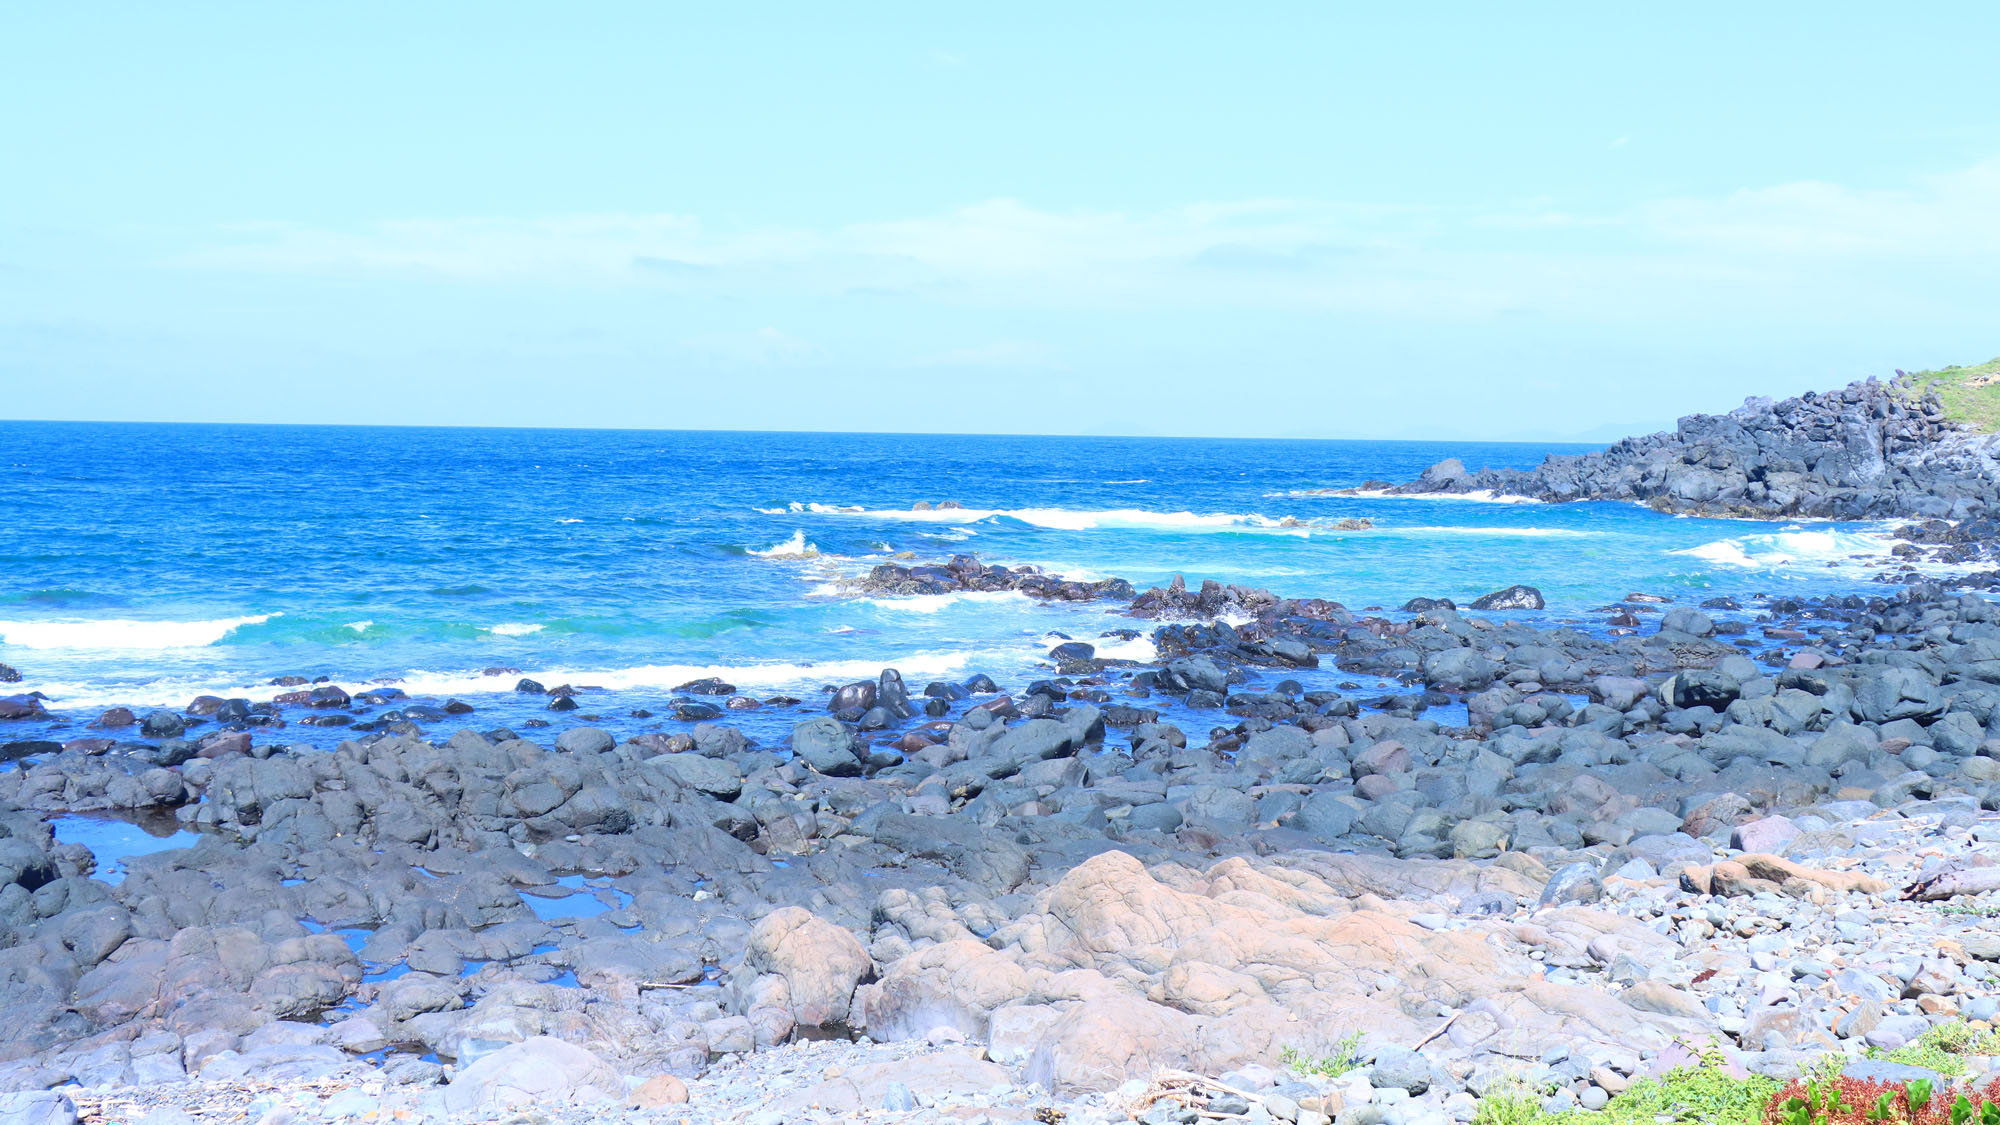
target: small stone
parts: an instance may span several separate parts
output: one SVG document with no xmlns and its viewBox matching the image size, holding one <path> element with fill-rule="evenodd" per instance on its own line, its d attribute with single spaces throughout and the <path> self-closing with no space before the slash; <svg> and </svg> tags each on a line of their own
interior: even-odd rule
<svg viewBox="0 0 2000 1125">
<path fill-rule="evenodd" d="M 629 1108 L 645 1110 L 688 1103 L 689 1091 L 682 1080 L 670 1074 L 660 1074 L 647 1079 L 632 1091 L 628 1101 Z"/>
</svg>

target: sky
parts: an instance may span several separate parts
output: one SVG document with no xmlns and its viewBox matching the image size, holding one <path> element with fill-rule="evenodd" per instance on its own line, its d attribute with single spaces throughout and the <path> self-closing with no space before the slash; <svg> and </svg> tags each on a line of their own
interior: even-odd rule
<svg viewBox="0 0 2000 1125">
<path fill-rule="evenodd" d="M 196 3 L 10 5 L 0 25 L 0 418 L 1318 437 L 1606 439 L 1742 401 L 2000 354 L 2000 8 L 1990 4 L 1100 4 Z"/>
</svg>

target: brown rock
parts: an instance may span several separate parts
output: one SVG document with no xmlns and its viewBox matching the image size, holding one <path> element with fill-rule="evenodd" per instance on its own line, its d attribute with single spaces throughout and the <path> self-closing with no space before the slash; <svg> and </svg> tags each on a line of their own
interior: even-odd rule
<svg viewBox="0 0 2000 1125">
<path fill-rule="evenodd" d="M 666 1106 L 684 1104 L 689 1101 L 689 1091 L 682 1080 L 672 1075 L 662 1074 L 649 1078 L 632 1091 L 628 1103 L 629 1109 L 648 1110 Z"/>
<path fill-rule="evenodd" d="M 873 976 L 873 963 L 859 940 L 842 927 L 823 921 L 800 907 L 784 907 L 769 914 L 750 931 L 746 963 L 749 968 L 775 974 L 786 982 L 793 1019 L 801 1026 L 820 1027 L 847 1022 L 856 986 Z"/>
<path fill-rule="evenodd" d="M 1857 892 L 1880 895 L 1888 890 L 1888 886 L 1880 880 L 1859 873 L 1820 870 L 1769 854 L 1745 854 L 1732 861 L 1719 862 L 1711 867 L 1692 866 L 1684 870 L 1682 877 L 1683 886 L 1696 893 L 1727 895 L 1753 894 L 1763 891 L 1782 891 L 1802 895 L 1812 887 L 1821 887 L 1838 893 Z"/>
<path fill-rule="evenodd" d="M 1125 996 L 1084 1003 L 1063 1017 L 1043 1036 L 1028 1064 L 1028 1080 L 1055 1091 L 1113 1089 L 1131 1078 L 1148 1078 L 1161 1069 L 1189 1069 L 1196 1065 L 1198 1031 L 1193 1017 L 1137 997 Z"/>
<path fill-rule="evenodd" d="M 999 1007 L 1014 1002 L 1031 990 L 1031 976 L 1012 960 L 974 939 L 968 937 L 926 946 L 900 959 L 887 969 L 879 982 L 862 986 L 855 994 L 853 1008 L 873 1037 L 893 1040 L 921 1037 L 937 1026 L 950 1026 L 969 1036 L 985 1035 L 989 1015 Z"/>
</svg>

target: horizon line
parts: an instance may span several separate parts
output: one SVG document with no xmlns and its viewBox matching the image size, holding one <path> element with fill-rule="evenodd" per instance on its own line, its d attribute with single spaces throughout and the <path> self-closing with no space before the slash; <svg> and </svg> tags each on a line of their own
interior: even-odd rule
<svg viewBox="0 0 2000 1125">
<path fill-rule="evenodd" d="M 0 426 L 16 424 L 98 426 L 129 426 L 240 427 L 318 429 L 471 430 L 549 432 L 855 436 L 882 437 L 1061 438 L 1107 440 L 1295 442 L 1398 442 L 1415 444 L 1558 445 L 1604 447 L 1619 439 L 1596 439 L 1512 437 L 1506 438 L 1449 437 L 1251 436 L 1133 433 L 1002 433 L 986 431 L 752 429 L 710 427 L 543 425 L 538 426 L 470 423 L 212 421 L 63 418 L 0 418 Z"/>
</svg>

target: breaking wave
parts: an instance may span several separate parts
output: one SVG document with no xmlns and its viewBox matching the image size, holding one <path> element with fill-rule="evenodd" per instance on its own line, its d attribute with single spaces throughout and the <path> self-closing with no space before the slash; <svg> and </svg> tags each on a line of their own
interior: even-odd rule
<svg viewBox="0 0 2000 1125">
<path fill-rule="evenodd" d="M 200 647 L 215 644 L 240 627 L 258 624 L 282 615 L 272 614 L 190 621 L 160 621 L 113 619 L 86 621 L 0 621 L 0 644 L 40 650 L 159 650 Z"/>
<path fill-rule="evenodd" d="M 1716 564 L 1749 569 L 1784 569 L 1874 563 L 1886 560 L 1895 541 L 1886 533 L 1823 529 L 1789 528 L 1780 532 L 1733 537 L 1673 552 Z"/>
<path fill-rule="evenodd" d="M 789 539 L 765 549 L 749 549 L 747 553 L 754 556 L 772 559 L 800 559 L 819 558 L 821 553 L 818 547 L 806 539 L 802 530 L 796 530 Z"/>
</svg>

